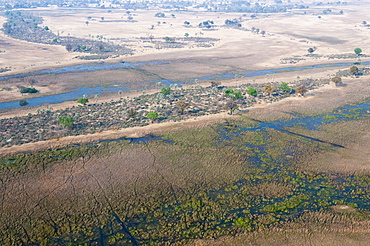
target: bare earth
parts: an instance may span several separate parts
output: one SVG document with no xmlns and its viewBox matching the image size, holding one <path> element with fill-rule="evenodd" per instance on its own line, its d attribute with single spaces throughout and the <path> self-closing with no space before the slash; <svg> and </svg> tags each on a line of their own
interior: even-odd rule
<svg viewBox="0 0 370 246">
<path fill-rule="evenodd" d="M 269 14 L 258 14 L 258 18 L 252 19 L 239 13 L 185 12 L 163 11 L 167 17 L 163 18 L 153 17 L 159 10 L 145 11 L 139 10 L 131 11 L 134 22 L 114 22 L 127 20 L 126 10 L 114 10 L 111 14 L 102 9 L 72 9 L 52 7 L 29 10 L 45 18 L 43 26 L 48 26 L 52 32 L 65 36 L 73 36 L 83 38 L 96 39 L 96 35 L 102 35 L 106 41 L 122 44 L 134 50 L 134 55 L 105 60 L 109 62 L 142 62 L 156 60 L 172 61 L 170 65 L 162 66 L 156 65 L 144 66 L 144 72 L 153 73 L 159 78 L 185 81 L 196 77 L 233 71 L 246 70 L 255 70 L 337 62 L 354 62 L 354 59 L 330 59 L 326 56 L 333 54 L 353 54 L 354 47 L 361 47 L 365 54 L 370 49 L 369 42 L 370 32 L 361 22 L 367 18 L 366 8 L 355 3 L 342 6 L 333 6 L 332 13 L 318 17 L 326 7 L 312 6 L 304 16 L 301 10 L 295 10 L 287 13 Z M 1 46 L 0 67 L 8 67 L 12 70 L 1 75 L 28 73 L 36 70 L 80 64 L 91 62 L 75 59 L 82 53 L 68 53 L 64 47 L 56 45 L 35 44 L 10 38 L 1 33 L 0 38 Z M 77 85 L 100 85 L 114 83 L 127 83 L 152 79 L 145 75 L 136 73 L 109 71 L 109 75 L 105 72 L 84 74 L 83 79 L 70 75 L 36 77 L 40 82 L 34 86 L 42 95 L 59 94 Z M 211 38 L 220 39 L 211 47 L 206 48 L 191 46 L 171 49 L 159 48 L 147 40 L 151 35 L 155 41 L 164 41 L 164 37 L 174 37 L 181 42 L 186 32 L 190 37 Z M 28 85 L 20 79 L 0 81 L 0 87 L 11 87 L 13 91 L 0 91 L 0 102 L 11 101 L 27 98 L 19 94 L 16 85 Z M 224 26 L 225 19 L 241 18 L 243 30 Z M 211 31 L 199 28 L 197 24 L 206 20 L 213 20 L 215 24 Z M 323 57 L 305 57 L 309 47 L 317 47 L 315 54 Z M 250 32 L 251 27 L 266 31 L 265 35 Z M 274 76 L 264 77 L 265 81 L 278 79 Z M 290 59 L 305 59 L 291 64 Z M 5 23 L 5 17 L 0 17 L 0 24 Z M 189 21 L 191 26 L 184 26 L 184 21 Z M 307 76 L 313 76 L 312 71 L 308 71 Z M 345 10 L 343 15 L 338 14 L 340 10 Z M 242 80 L 251 82 L 252 78 Z M 89 19 L 89 25 L 84 23 Z M 288 59 L 285 64 L 282 59 Z M 175 18 L 170 17 L 175 13 Z M 292 77 L 297 75 L 290 73 Z M 101 21 L 102 16 L 105 21 Z"/>
<path fill-rule="evenodd" d="M 250 70 L 257 70 L 342 62 L 356 63 L 357 59 L 328 59 L 331 54 L 353 54 L 354 48 L 361 47 L 364 54 L 370 53 L 370 29 L 361 24 L 368 16 L 370 0 L 350 1 L 348 5 L 335 5 L 331 7 L 333 14 L 322 15 L 322 11 L 328 6 L 313 6 L 307 9 L 275 14 L 258 14 L 256 19 L 251 19 L 249 14 L 245 16 L 240 13 L 218 13 L 187 11 L 155 10 L 149 11 L 131 10 L 134 22 L 121 22 L 128 18 L 126 10 L 114 10 L 111 14 L 103 9 L 72 9 L 52 7 L 27 10 L 44 17 L 44 26 L 48 26 L 53 32 L 82 38 L 96 38 L 96 34 L 104 36 L 106 41 L 126 45 L 134 50 L 134 55 L 109 59 L 104 62 L 144 62 L 156 60 L 171 61 L 164 66 L 155 64 L 141 67 L 141 71 L 115 70 L 68 74 L 33 76 L 38 82 L 34 87 L 41 92 L 36 95 L 21 96 L 16 86 L 27 86 L 27 79 L 12 79 L 0 81 L 0 103 L 34 97 L 64 93 L 78 86 L 96 86 L 115 83 L 137 84 L 158 79 L 168 79 L 178 81 L 188 81 L 203 76 Z M 85 161 L 84 157 L 46 168 L 38 174 L 28 172 L 18 179 L 9 174 L 8 180 L 4 179 L 2 209 L 3 217 L 15 224 L 24 216 L 30 228 L 37 230 L 30 218 L 40 212 L 42 220 L 47 217 L 46 212 L 64 213 L 64 208 L 76 205 L 76 211 L 84 211 L 83 203 L 86 198 L 87 209 L 94 201 L 88 194 L 93 194 L 96 202 L 89 210 L 103 214 L 97 207 L 109 201 L 120 201 L 120 207 L 129 199 L 142 193 L 146 199 L 146 190 L 161 184 L 182 187 L 186 184 L 200 184 L 205 180 L 232 180 L 243 173 L 246 165 L 237 162 L 235 157 L 214 149 L 210 161 L 204 164 L 201 157 L 196 163 L 192 158 L 201 156 L 196 150 L 182 155 L 181 165 L 173 165 L 173 160 L 160 157 L 166 149 L 127 145 L 126 151 Z M 244 116 L 264 121 L 286 118 L 292 112 L 312 115 L 329 112 L 338 107 L 370 99 L 370 75 L 359 78 L 343 77 L 344 85 L 339 87 L 328 85 L 309 92 L 303 97 L 290 97 L 276 103 L 256 105 L 243 115 L 232 116 L 226 113 L 203 116 L 179 122 L 167 122 L 103 132 L 88 135 L 72 136 L 0 149 L 0 156 L 8 156 L 19 153 L 32 152 L 82 143 L 121 138 L 134 138 L 171 131 L 201 127 L 231 119 L 239 119 Z M 210 240 L 199 239 L 189 244 L 194 246 L 221 245 L 369 245 L 370 222 L 366 220 L 353 222 L 352 218 L 363 216 L 358 209 L 345 205 L 337 205 L 327 208 L 344 215 L 331 217 L 327 211 L 305 212 L 298 221 L 280 222 L 275 226 L 252 232 Z M 324 141 L 341 144 L 344 148 L 305 158 L 296 170 L 351 174 L 370 174 L 370 135 L 368 129 L 370 117 L 364 119 L 325 126 L 318 132 L 295 128 L 291 130 L 312 137 L 320 137 Z M 0 32 L 0 68 L 8 67 L 12 70 L 0 74 L 3 76 L 92 62 L 76 59 L 81 53 L 68 53 L 63 46 L 38 44 L 13 39 Z M 292 82 L 298 78 L 331 78 L 340 68 L 327 67 L 318 69 L 279 73 L 274 75 L 222 80 L 222 86 L 250 83 Z M 220 39 L 211 47 L 204 48 L 188 45 L 183 48 L 169 49 L 157 48 L 155 44 L 144 40 L 152 36 L 157 42 L 169 36 L 181 40 L 186 32 L 191 37 L 214 38 Z M 58 104 L 20 108 L 0 113 L 0 119 L 26 115 L 50 106 L 55 110 L 76 106 L 75 100 Z M 105 102 L 123 97 L 135 97 L 143 93 L 134 89 L 130 92 L 122 94 L 103 94 L 96 102 Z M 224 26 L 225 19 L 241 18 L 244 30 Z M 204 20 L 213 20 L 215 24 L 214 30 L 204 30 L 196 26 Z M 305 56 L 309 47 L 317 47 L 315 53 L 319 58 Z M 248 30 L 254 27 L 266 31 L 266 35 L 256 34 Z M 166 14 L 167 18 L 155 18 L 154 14 L 161 11 Z M 210 167 L 216 158 L 223 165 Z M 191 27 L 184 26 L 184 21 L 190 21 Z M 5 22 L 5 18 L 0 16 L 0 26 Z M 147 93 L 157 92 L 157 89 L 148 89 Z M 209 86 L 209 81 L 205 81 L 201 86 Z M 170 145 L 171 151 L 180 147 Z M 1 90 L 5 86 L 12 90 Z M 340 10 L 344 11 L 343 15 L 338 14 Z M 370 61 L 369 57 L 361 61 Z M 174 156 L 179 152 L 173 151 Z"/>
<path fill-rule="evenodd" d="M 57 94 L 66 91 L 76 85 L 84 85 L 95 86 L 114 82 L 129 83 L 156 78 L 187 80 L 196 77 L 233 71 L 278 68 L 316 64 L 325 64 L 333 62 L 354 62 L 354 59 L 330 59 L 326 56 L 333 54 L 352 54 L 354 47 L 361 47 L 365 54 L 370 48 L 369 42 L 370 32 L 361 22 L 367 18 L 367 12 L 363 5 L 353 4 L 342 6 L 333 6 L 332 13 L 344 10 L 344 14 L 330 14 L 318 18 L 324 7 L 314 6 L 303 16 L 303 11 L 295 10 L 287 13 L 269 14 L 258 14 L 258 18 L 254 19 L 239 13 L 179 12 L 164 11 L 166 18 L 153 17 L 158 10 L 148 11 L 137 10 L 131 12 L 134 22 L 116 22 L 128 19 L 125 10 L 115 10 L 111 13 L 101 9 L 80 9 L 76 10 L 53 7 L 30 10 L 44 17 L 44 26 L 48 26 L 54 33 L 92 39 L 101 34 L 108 41 L 126 45 L 134 50 L 134 56 L 109 59 L 105 62 L 142 62 L 156 60 L 172 61 L 168 66 L 148 65 L 143 67 L 142 73 L 127 71 L 104 71 L 85 73 L 38 76 L 39 83 L 34 86 L 43 95 Z M 77 53 L 68 53 L 63 46 L 38 44 L 13 39 L 1 33 L 0 38 L 1 45 L 0 66 L 13 69 L 1 75 L 25 73 L 47 68 L 53 68 L 90 62 L 76 59 Z M 6 154 L 36 150 L 76 143 L 120 137 L 143 136 L 150 133 L 187 126 L 201 125 L 221 121 L 227 114 L 200 117 L 181 123 L 167 123 L 155 124 L 140 128 L 125 129 L 84 136 L 69 137 L 61 139 L 17 146 L 1 150 L 1 154 Z M 330 78 L 339 68 L 326 68 L 293 72 L 250 78 L 238 78 L 222 81 L 223 85 L 232 85 L 248 83 L 266 83 L 276 81 L 290 82 L 298 78 Z M 155 40 L 162 40 L 166 37 L 174 37 L 178 40 L 182 40 L 186 32 L 190 37 L 213 38 L 219 39 L 213 47 L 203 48 L 189 46 L 173 49 L 162 49 L 142 39 L 152 36 Z M 290 98 L 264 109 L 262 114 L 266 115 L 277 109 L 307 109 L 306 105 L 316 105 L 327 94 L 332 94 L 333 89 L 328 86 L 310 94 L 319 96 L 303 98 Z M 0 102 L 25 99 L 16 89 L 16 85 L 27 85 L 23 79 L 0 80 L 0 87 L 11 87 L 12 91 L 0 90 Z M 329 108 L 352 100 L 353 88 L 348 82 L 349 86 L 333 90 L 341 92 L 341 97 L 337 96 L 334 103 L 325 103 Z M 0 118 L 19 116 L 35 112 L 35 108 L 21 108 L 0 113 Z M 111 95 L 103 96 L 96 102 L 102 102 L 117 99 L 121 97 L 131 97 L 139 95 L 139 90 L 121 95 Z M 243 29 L 235 29 L 224 25 L 225 19 L 241 18 Z M 206 20 L 213 20 L 215 24 L 212 31 L 199 28 L 198 23 Z M 306 57 L 308 47 L 317 47 L 315 54 L 322 58 Z M 66 102 L 58 105 L 52 105 L 54 109 L 71 107 L 76 102 Z M 252 26 L 267 31 L 265 35 L 250 32 Z M 303 58 L 296 63 L 283 63 L 284 59 Z M 184 21 L 189 21 L 192 25 L 184 27 Z M 257 109 L 251 111 L 251 115 L 259 114 Z M 5 23 L 5 17 L 0 17 L 0 24 Z M 311 106 L 309 110 L 314 110 L 316 106 Z M 366 98 L 365 90 L 361 95 Z M 38 108 L 47 108 L 47 104 Z M 362 87 L 367 83 L 365 78 Z M 148 93 L 156 91 L 150 89 Z M 175 18 L 170 17 L 175 13 Z"/>
</svg>

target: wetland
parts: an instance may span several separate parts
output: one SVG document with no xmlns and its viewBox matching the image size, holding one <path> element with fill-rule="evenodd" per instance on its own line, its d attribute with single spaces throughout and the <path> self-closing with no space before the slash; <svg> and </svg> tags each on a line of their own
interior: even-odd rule
<svg viewBox="0 0 370 246">
<path fill-rule="evenodd" d="M 293 4 L 276 1 L 267 5 L 260 3 L 245 7 L 236 2 L 231 9 L 221 3 L 193 5 L 181 2 L 143 5 L 133 2 L 101 7 L 76 2 L 69 7 L 56 5 L 34 8 L 5 7 L 0 20 L 4 28 L 0 34 L 0 66 L 0 245 L 261 245 L 367 245 L 370 239 L 370 62 L 367 54 L 370 35 L 366 21 L 369 1 L 355 1 L 328 3 L 311 2 L 302 7 L 298 1 Z M 20 93 L 26 87 L 37 93 Z M 353 52 L 358 46 L 363 49 L 362 54 Z M 20 100 L 24 100 L 29 104 L 21 106 Z"/>
<path fill-rule="evenodd" d="M 192 238 L 214 239 L 226 235 L 234 235 L 286 226 L 294 222 L 299 230 L 299 221 L 307 221 L 315 225 L 311 230 L 346 231 L 353 233 L 369 227 L 369 173 L 360 169 L 353 173 L 346 172 L 338 165 L 335 172 L 328 170 L 325 164 L 313 170 L 307 167 L 311 155 L 322 161 L 327 154 L 338 153 L 338 149 L 353 147 L 353 141 L 346 137 L 339 145 L 326 141 L 316 140 L 323 137 L 317 129 L 318 125 L 313 128 L 308 124 L 314 122 L 305 118 L 299 128 L 305 128 L 305 134 L 295 134 L 277 127 L 282 121 L 272 122 L 266 125 L 244 117 L 235 117 L 223 123 L 187 130 L 164 132 L 159 135 L 161 139 L 134 142 L 126 140 L 78 145 L 3 158 L 1 164 L 4 195 L 2 215 L 8 229 L 1 232 L 7 243 L 23 243 L 40 242 L 38 238 L 44 238 L 43 244 L 52 245 L 73 240 L 78 244 L 93 244 L 102 240 L 110 244 L 155 245 L 189 243 Z M 341 131 L 346 131 L 353 119 L 359 125 L 368 124 L 368 117 L 362 114 L 370 104 L 364 103 L 353 107 L 359 118 L 351 119 L 338 118 L 325 123 L 325 130 L 336 129 L 337 123 L 342 123 Z M 285 127 L 289 126 L 293 121 L 287 121 Z M 14 199 L 22 201 L 18 206 Z"/>
</svg>

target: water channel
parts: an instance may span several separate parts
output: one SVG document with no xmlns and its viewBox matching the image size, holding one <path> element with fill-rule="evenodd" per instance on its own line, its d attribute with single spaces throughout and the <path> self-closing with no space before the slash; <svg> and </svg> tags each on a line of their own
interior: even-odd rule
<svg viewBox="0 0 370 246">
<path fill-rule="evenodd" d="M 267 223 L 274 223 L 280 221 L 289 222 L 308 212 L 314 212 L 327 210 L 332 211 L 335 207 L 366 211 L 370 209 L 369 197 L 365 191 L 368 190 L 370 177 L 366 175 L 360 176 L 335 173 L 330 174 L 324 173 L 311 173 L 298 170 L 292 167 L 290 158 L 285 155 L 294 154 L 294 146 L 287 145 L 289 150 L 281 152 L 278 156 L 270 153 L 275 147 L 271 140 L 251 142 L 240 140 L 245 132 L 257 133 L 264 137 L 268 136 L 268 130 L 273 129 L 284 133 L 291 134 L 289 128 L 297 126 L 312 130 L 319 130 L 322 125 L 364 118 L 369 117 L 370 101 L 366 102 L 337 108 L 332 113 L 309 117 L 305 117 L 298 115 L 293 119 L 268 122 L 257 121 L 249 127 L 220 124 L 217 130 L 219 135 L 218 141 L 219 145 L 238 147 L 241 153 L 246 155 L 246 161 L 251 165 L 247 168 L 256 170 L 251 174 L 247 172 L 246 177 L 219 189 L 209 191 L 205 194 L 195 194 L 191 200 L 173 205 L 160 207 L 153 213 L 148 213 L 128 219 L 135 229 L 146 230 L 147 226 L 153 227 L 156 223 L 163 225 L 164 221 L 170 221 L 174 218 L 182 218 L 189 214 L 199 213 L 210 203 L 217 204 L 216 208 L 222 207 L 223 216 L 216 213 L 209 214 L 213 217 L 213 222 L 218 221 L 212 230 L 223 230 L 227 231 L 237 225 L 249 230 L 257 229 L 261 222 L 257 218 L 267 219 Z M 277 189 L 288 186 L 296 187 L 288 194 L 266 199 L 263 194 L 251 196 L 249 191 L 258 186 L 263 187 L 271 183 L 271 189 Z M 303 135 L 298 136 L 310 146 L 312 142 L 327 143 L 318 139 L 308 137 Z M 146 222 L 146 217 L 153 217 L 156 212 L 164 215 L 158 220 L 154 219 L 150 224 Z M 325 151 L 334 151 L 338 148 L 346 147 L 328 143 L 332 146 Z M 234 218 L 233 220 L 223 218 Z"/>
<path fill-rule="evenodd" d="M 234 74 L 228 73 L 222 74 L 218 74 L 196 78 L 186 81 L 173 81 L 165 79 L 159 80 L 145 81 L 154 84 L 160 82 L 164 86 L 168 86 L 176 84 L 179 86 L 197 81 L 219 80 L 230 79 L 237 77 L 250 77 L 273 74 L 287 72 L 302 71 L 302 70 L 323 68 L 328 67 L 349 67 L 353 65 L 353 63 L 330 63 L 328 64 L 322 64 L 307 66 L 288 67 L 276 69 L 269 69 L 254 71 L 246 70 L 242 72 Z M 57 74 L 70 73 L 78 73 L 91 72 L 103 70 L 128 69 L 137 69 L 141 66 L 150 65 L 165 65 L 171 63 L 168 61 L 150 61 L 152 62 L 132 63 L 123 62 L 119 63 L 105 63 L 107 62 L 85 64 L 53 69 L 42 70 L 31 73 L 18 74 L 0 77 L 0 80 L 6 80 L 12 78 L 20 78 L 32 75 Z M 74 100 L 85 95 L 90 96 L 99 94 L 103 92 L 107 92 L 130 91 L 126 85 L 122 84 L 115 84 L 115 86 L 109 87 L 78 87 L 73 89 L 69 92 L 60 94 L 26 99 L 30 106 L 39 106 L 45 104 L 55 104 Z M 19 101 L 14 101 L 12 102 L 0 103 L 0 110 L 15 108 L 20 108 Z M 370 62 L 363 62 L 362 65 L 370 65 Z M 138 90 L 143 90 L 146 88 L 138 88 Z"/>
<path fill-rule="evenodd" d="M 158 234 L 168 226 L 173 232 L 172 240 L 198 238 L 199 234 L 191 234 L 179 233 L 175 229 L 181 219 L 189 215 L 202 213 L 205 207 L 209 214 L 202 223 L 216 224 L 206 230 L 198 229 L 199 233 L 221 230 L 227 234 L 236 224 L 249 230 L 257 229 L 261 222 L 256 218 L 269 220 L 261 223 L 275 223 L 279 221 L 291 221 L 305 213 L 326 210 L 331 210 L 333 206 L 339 205 L 359 210 L 369 210 L 368 183 L 370 179 L 368 175 L 357 176 L 340 174 L 310 173 L 300 171 L 293 168 L 287 155 L 294 154 L 294 147 L 278 156 L 271 155 L 269 151 L 274 147 L 269 141 L 259 142 L 240 141 L 244 132 L 250 132 L 267 136 L 269 128 L 288 134 L 294 134 L 289 130 L 293 127 L 302 127 L 308 130 L 320 131 L 321 125 L 361 119 L 369 117 L 370 101 L 336 108 L 331 113 L 307 117 L 296 114 L 293 119 L 268 122 L 263 122 L 251 119 L 254 123 L 249 126 L 220 124 L 216 129 L 218 134 L 218 145 L 225 146 L 231 145 L 238 148 L 241 154 L 246 156 L 247 169 L 255 169 L 252 173 L 246 172 L 245 178 L 226 184 L 222 189 L 212 189 L 206 192 L 194 193 L 191 200 L 175 203 L 171 205 L 163 204 L 145 212 L 126 219 L 127 229 L 130 233 L 124 232 L 128 235 L 135 232 L 137 242 L 141 244 L 150 244 L 150 240 L 141 238 L 136 232 L 143 231 L 153 231 Z M 270 184 L 285 187 L 294 187 L 288 194 L 271 198 L 267 198 L 262 195 L 252 195 L 249 191 L 252 187 L 265 185 Z M 148 136 L 140 138 L 122 138 L 114 140 L 105 140 L 88 145 L 92 148 L 98 148 L 100 143 L 111 142 L 130 141 L 131 144 L 142 144 L 151 141 L 160 141 L 164 144 L 173 144 L 177 140 L 163 138 L 155 136 Z M 318 139 L 300 135 L 302 141 L 307 143 L 316 142 L 328 144 Z M 102 228 L 101 234 L 112 235 L 122 233 L 122 229 L 107 232 L 109 228 Z M 155 236 L 159 243 L 170 239 L 166 237 Z M 179 232 L 186 230 L 195 230 L 196 224 L 192 224 Z M 333 152 L 338 148 L 346 148 L 330 143 Z M 216 212 L 209 208 L 212 203 Z M 59 155 L 50 158 L 60 159 Z M 14 159 L 7 160 L 13 163 Z M 75 145 L 76 149 L 81 145 Z"/>
</svg>

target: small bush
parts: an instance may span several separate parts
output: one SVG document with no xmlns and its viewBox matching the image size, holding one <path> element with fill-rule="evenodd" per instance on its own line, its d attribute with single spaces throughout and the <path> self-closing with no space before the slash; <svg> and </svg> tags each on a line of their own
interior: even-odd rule
<svg viewBox="0 0 370 246">
<path fill-rule="evenodd" d="M 36 93 L 39 91 L 37 89 L 33 88 L 29 88 L 23 87 L 25 88 L 21 88 L 20 92 L 23 93 Z"/>
<path fill-rule="evenodd" d="M 19 104 L 21 107 L 25 106 L 29 104 L 26 100 L 21 100 L 20 99 Z"/>
</svg>

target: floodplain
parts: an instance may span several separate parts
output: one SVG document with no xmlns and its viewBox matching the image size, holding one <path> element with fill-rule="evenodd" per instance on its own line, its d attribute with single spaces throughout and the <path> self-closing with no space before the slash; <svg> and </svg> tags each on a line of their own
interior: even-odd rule
<svg viewBox="0 0 370 246">
<path fill-rule="evenodd" d="M 41 105 L 21 106 L 1 109 L 0 164 L 0 241 L 2 245 L 331 245 L 365 245 L 369 242 L 370 224 L 370 132 L 370 76 L 367 57 L 369 30 L 365 23 L 367 2 L 348 1 L 348 3 L 327 6 L 312 4 L 308 10 L 296 9 L 280 13 L 261 13 L 252 18 L 250 14 L 201 11 L 147 10 L 97 9 L 41 8 L 24 11 L 43 16 L 43 25 L 59 36 L 74 37 L 79 40 L 94 39 L 132 49 L 132 53 L 105 57 L 87 54 L 84 49 L 70 53 L 62 45 L 29 42 L 1 34 L 2 42 L 7 42 L 0 59 L 8 66 L 1 81 L 1 103 L 16 102 L 22 99 L 45 98 Z M 67 98 L 58 103 L 47 101 L 48 96 L 56 96 L 75 91 L 89 102 L 80 104 Z M 40 92 L 24 96 L 16 89 L 22 86 L 35 88 Z M 78 88 L 107 88 L 84 96 L 79 93 Z M 62 115 L 73 118 L 73 126 L 60 126 Z M 224 20 L 237 18 L 243 26 L 227 26 Z M 212 28 L 199 28 L 198 22 L 213 20 Z M 85 71 L 69 71 L 70 66 L 81 66 Z M 360 46 L 364 53 L 358 56 L 352 50 Z M 112 69 L 109 64 L 130 65 Z M 149 113 L 158 112 L 159 117 L 150 119 Z M 154 17 L 158 12 L 165 13 L 166 17 Z M 341 77 L 341 83 L 333 83 L 335 77 Z M 316 47 L 312 55 L 306 50 Z M 353 65 L 359 70 L 355 73 L 351 72 Z M 107 69 L 94 69 L 100 65 Z M 255 32 L 256 27 L 265 33 Z M 257 96 L 250 90 L 255 87 Z"/>
</svg>

